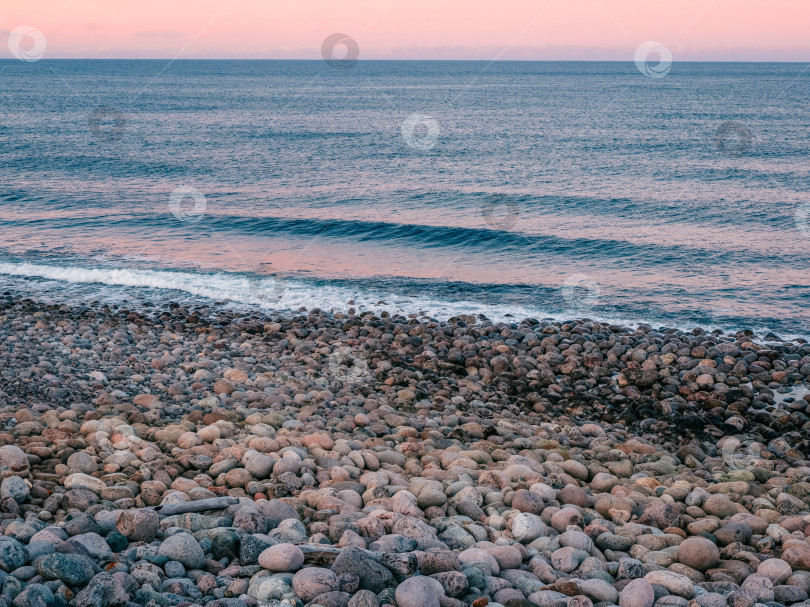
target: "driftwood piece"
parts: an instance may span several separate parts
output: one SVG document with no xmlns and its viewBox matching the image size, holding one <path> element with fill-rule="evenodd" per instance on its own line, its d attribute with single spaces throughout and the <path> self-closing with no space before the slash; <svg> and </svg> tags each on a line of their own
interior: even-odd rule
<svg viewBox="0 0 810 607">
<path fill-rule="evenodd" d="M 64 475 L 57 474 L 44 472 L 40 471 L 32 471 L 31 475 L 34 480 L 38 480 L 51 481 L 60 485 L 64 478 Z"/>
<path fill-rule="evenodd" d="M 179 514 L 223 509 L 239 503 L 239 499 L 230 497 L 217 497 L 175 504 L 170 504 L 153 508 L 162 516 L 169 516 Z"/>
<path fill-rule="evenodd" d="M 359 549 L 367 556 L 376 562 L 386 567 L 393 572 L 405 575 L 414 575 L 419 567 L 416 555 L 412 553 L 384 553 Z M 306 563 L 318 566 L 330 566 L 341 553 L 343 549 L 334 546 L 313 544 L 300 544 L 298 546 L 304 554 Z"/>
</svg>

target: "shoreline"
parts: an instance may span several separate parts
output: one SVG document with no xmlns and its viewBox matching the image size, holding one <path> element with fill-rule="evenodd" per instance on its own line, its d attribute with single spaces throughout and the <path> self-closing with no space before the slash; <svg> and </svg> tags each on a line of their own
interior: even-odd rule
<svg viewBox="0 0 810 607">
<path fill-rule="evenodd" d="M 478 323 L 473 316 L 443 323 L 398 316 L 303 313 L 290 317 L 168 304 L 149 313 L 100 305 L 43 304 L 25 296 L 0 295 L 0 469 L 0 526 L 13 558 L 0 551 L 0 565 L 24 592 L 87 598 L 104 590 L 120 604 L 233 607 L 322 605 L 326 607 L 482 607 L 653 607 L 683 607 L 694 597 L 697 607 L 810 604 L 809 467 L 810 396 L 799 390 L 810 378 L 810 343 L 755 343 L 750 332 L 725 335 L 579 322 Z M 203 513 L 163 515 L 153 507 L 232 497 Z"/>
<path fill-rule="evenodd" d="M 236 313 L 293 316 L 311 309 L 337 313 L 401 315 L 444 322 L 458 316 L 476 316 L 478 321 L 519 324 L 524 320 L 567 322 L 585 317 L 595 322 L 632 329 L 642 325 L 690 332 L 696 329 L 730 336 L 743 331 L 753 331 L 758 342 L 799 342 L 810 339 L 810 333 L 797 317 L 761 318 L 738 316 L 713 316 L 709 311 L 691 318 L 661 311 L 641 313 L 632 310 L 588 305 L 588 294 L 566 293 L 565 285 L 555 290 L 558 299 L 568 302 L 573 308 L 568 310 L 542 306 L 521 299 L 500 305 L 492 297 L 479 301 L 469 297 L 470 292 L 457 298 L 430 290 L 429 286 L 415 283 L 400 292 L 394 292 L 389 284 L 380 284 L 364 292 L 359 281 L 349 282 L 313 277 L 280 277 L 258 273 L 207 268 L 142 268 L 71 265 L 60 266 L 30 262 L 0 262 L 0 290 L 45 301 L 73 304 L 77 301 L 93 301 L 100 305 L 153 309 L 177 303 L 186 307 L 232 311 Z M 526 289 L 530 285 L 500 285 L 504 288 Z M 426 288 L 424 297 L 415 296 L 411 291 Z M 373 281 L 383 277 L 370 277 Z"/>
</svg>

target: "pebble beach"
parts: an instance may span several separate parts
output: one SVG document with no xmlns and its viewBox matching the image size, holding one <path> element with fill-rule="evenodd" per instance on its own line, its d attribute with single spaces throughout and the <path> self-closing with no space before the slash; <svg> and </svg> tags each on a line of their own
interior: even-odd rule
<svg viewBox="0 0 810 607">
<path fill-rule="evenodd" d="M 27 607 L 197 606 L 230 607 L 772 607 L 810 604 L 810 465 L 808 461 L 810 343 L 762 335 L 617 326 L 590 321 L 494 323 L 469 315 L 449 319 L 310 311 L 280 317 L 174 304 L 153 309 L 44 303 L 8 292 L 0 297 L 0 604 Z"/>
</svg>

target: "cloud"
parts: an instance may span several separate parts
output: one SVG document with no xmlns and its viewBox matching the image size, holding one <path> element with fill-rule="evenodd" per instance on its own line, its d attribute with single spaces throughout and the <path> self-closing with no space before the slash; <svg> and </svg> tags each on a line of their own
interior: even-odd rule
<svg viewBox="0 0 810 607">
<path fill-rule="evenodd" d="M 179 38 L 183 36 L 183 34 L 174 30 L 147 30 L 135 33 L 136 37 L 143 38 Z"/>
</svg>

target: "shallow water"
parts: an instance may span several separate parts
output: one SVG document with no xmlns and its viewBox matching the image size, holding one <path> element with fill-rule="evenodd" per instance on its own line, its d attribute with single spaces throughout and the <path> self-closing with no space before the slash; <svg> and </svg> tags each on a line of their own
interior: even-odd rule
<svg viewBox="0 0 810 607">
<path fill-rule="evenodd" d="M 333 70 L 323 62 L 43 61 L 32 63 L 0 62 L 4 85 L 0 103 L 0 288 L 28 289 L 62 298 L 205 298 L 267 308 L 375 308 L 447 317 L 460 312 L 482 313 L 494 319 L 580 316 L 651 324 L 772 330 L 782 335 L 809 335 L 810 239 L 807 228 L 810 121 L 808 78 L 800 64 L 675 64 L 664 79 L 645 78 L 632 63 L 359 62 L 351 70 Z M 403 135 L 402 126 L 414 113 L 432 117 L 437 133 L 422 125 Z M 723 132 L 743 134 L 743 142 L 723 138 Z"/>
</svg>

